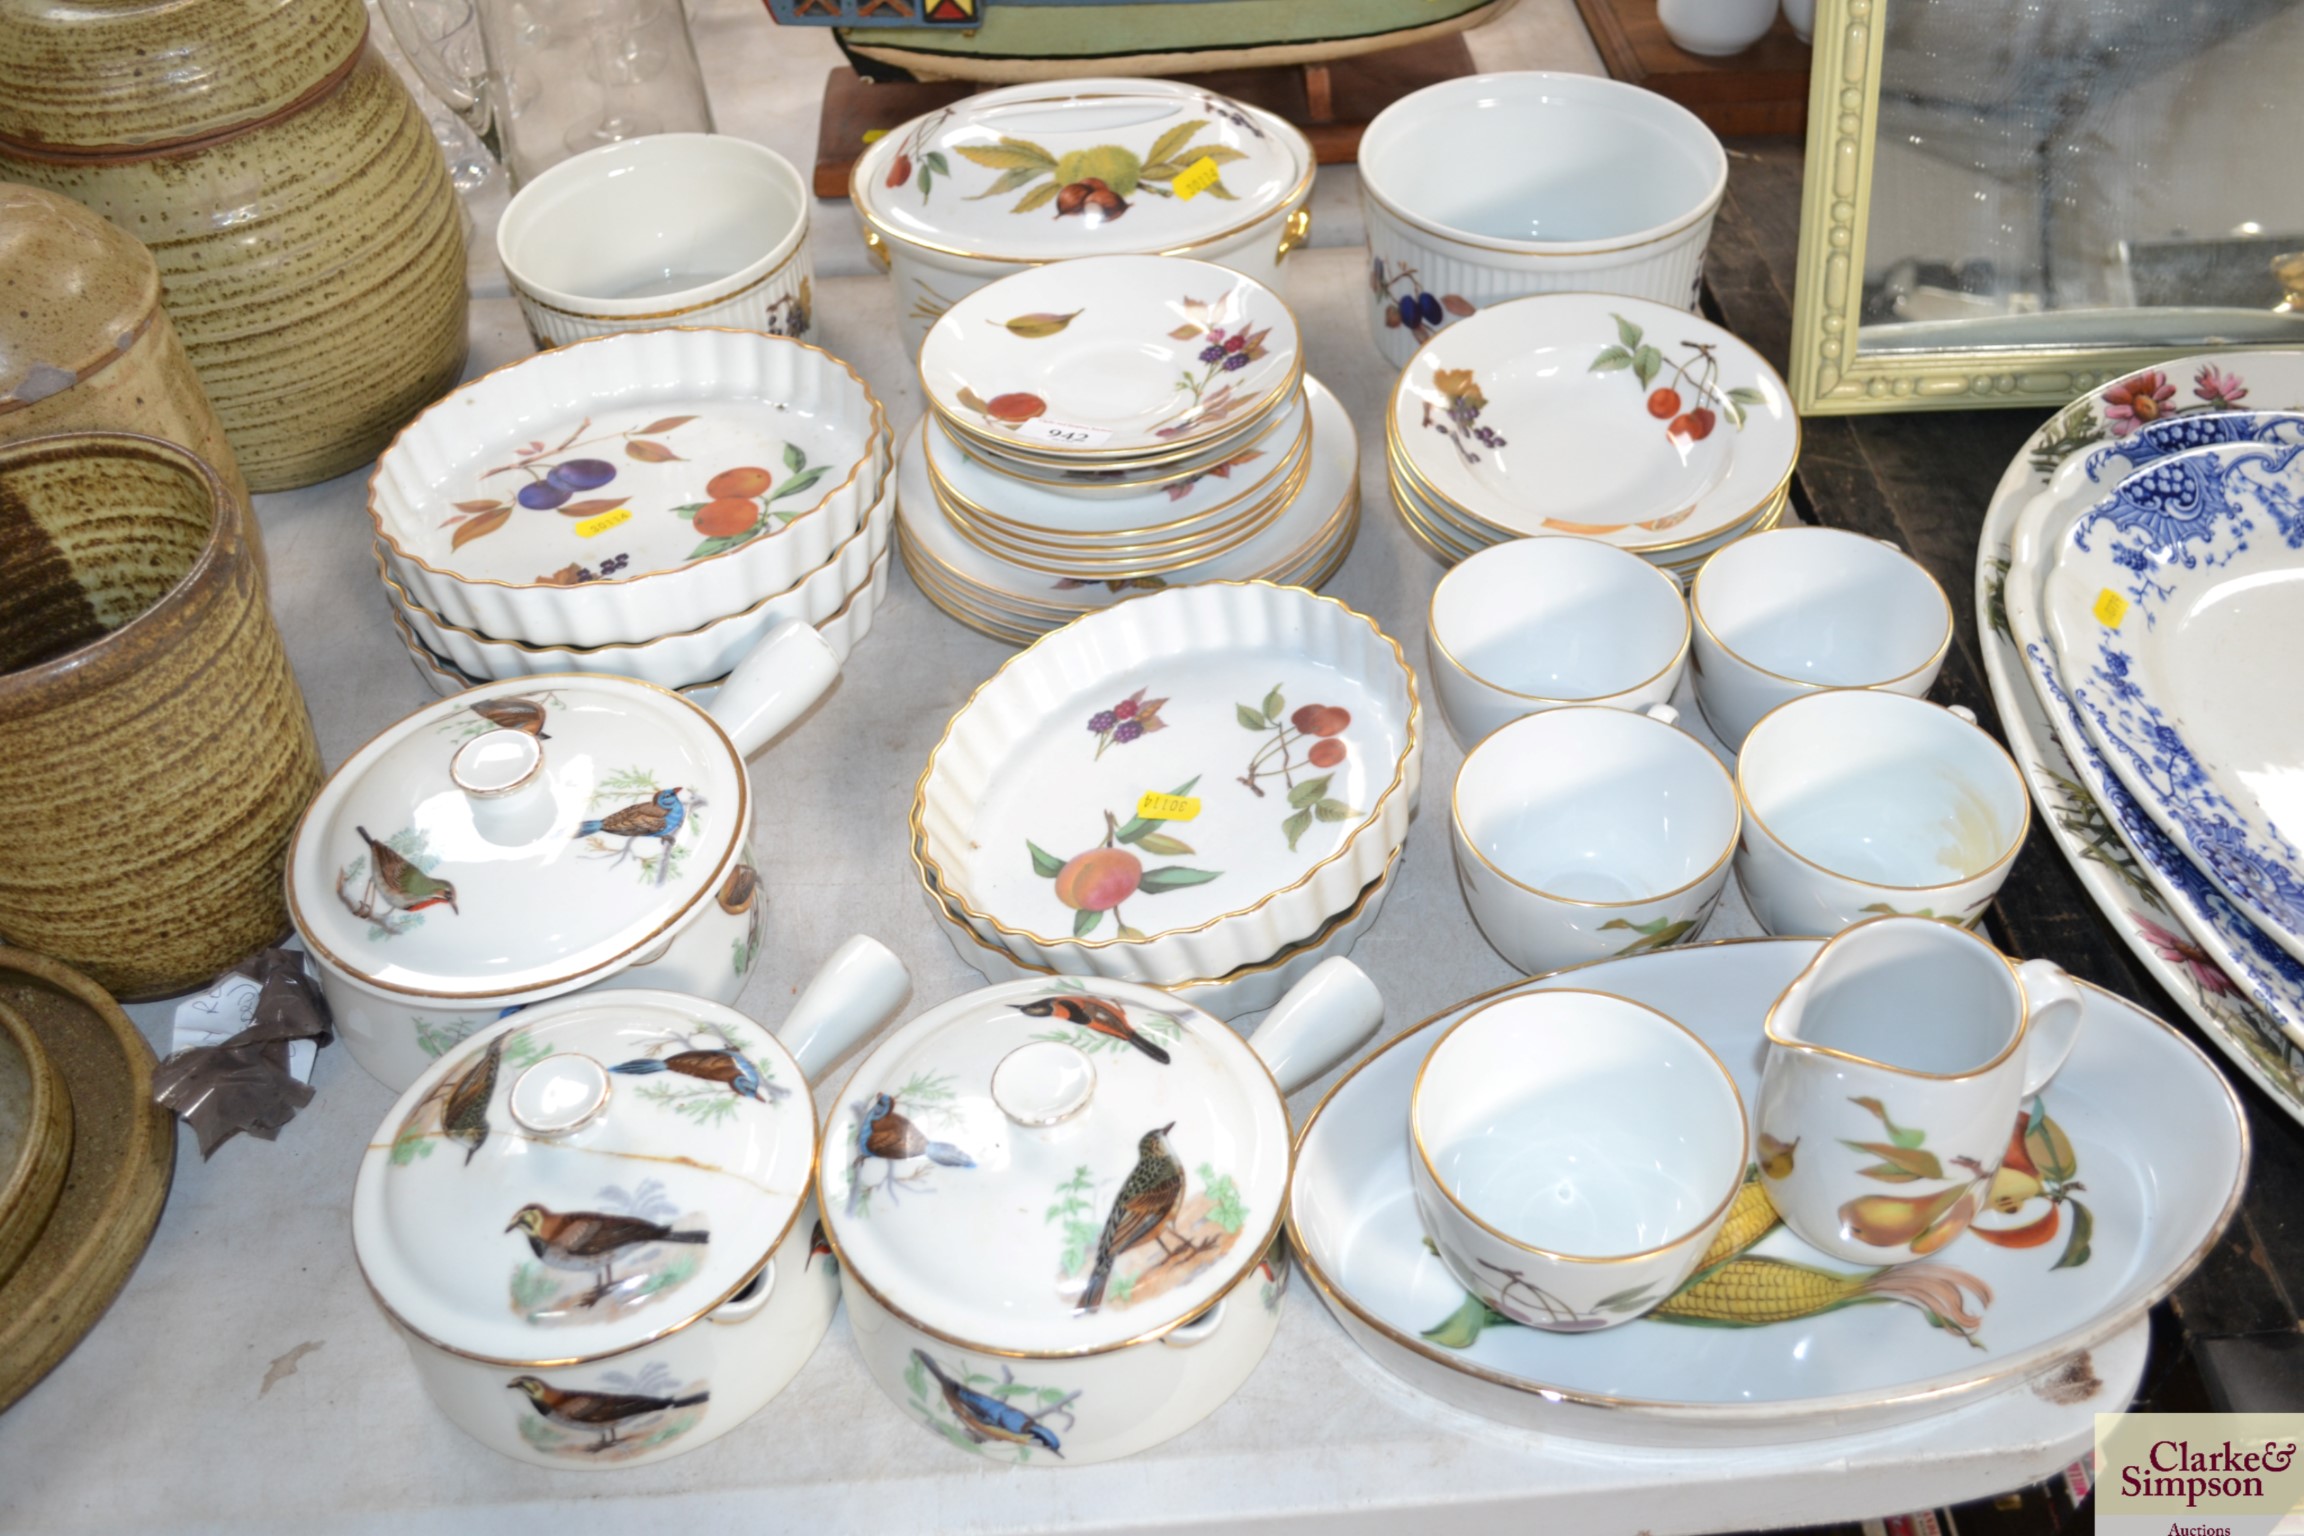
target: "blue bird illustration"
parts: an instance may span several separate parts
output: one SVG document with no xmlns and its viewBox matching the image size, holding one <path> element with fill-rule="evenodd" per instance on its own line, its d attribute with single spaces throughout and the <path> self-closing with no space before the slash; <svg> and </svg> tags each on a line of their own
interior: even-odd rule
<svg viewBox="0 0 2304 1536">
<path fill-rule="evenodd" d="M 915 1348 L 913 1356 L 939 1384 L 946 1405 L 965 1433 L 977 1444 L 994 1439 L 1013 1444 L 1035 1446 L 1061 1458 L 1060 1438 L 1037 1418 L 1008 1403 L 968 1387 L 953 1379 L 929 1356 Z"/>
<path fill-rule="evenodd" d="M 670 866 L 669 853 L 685 821 L 688 809 L 679 786 L 662 789 L 646 800 L 635 802 L 611 812 L 604 817 L 581 821 L 574 835 L 578 840 L 599 836 L 621 837 L 626 841 L 615 862 L 620 863 L 631 854 L 636 843 L 645 838 L 659 839 L 660 850 L 657 883 L 663 884 Z"/>
<path fill-rule="evenodd" d="M 727 1086 L 733 1095 L 771 1104 L 788 1095 L 789 1090 L 773 1083 L 765 1083 L 758 1068 L 744 1053 L 729 1047 L 688 1049 L 660 1059 L 644 1058 L 624 1062 L 609 1069 L 617 1074 L 639 1076 L 673 1073 Z"/>
<path fill-rule="evenodd" d="M 850 1172 L 851 1186 L 849 1208 L 853 1211 L 864 1186 L 855 1176 L 867 1161 L 875 1159 L 891 1164 L 923 1157 L 942 1167 L 975 1168 L 971 1155 L 949 1143 L 932 1140 L 904 1116 L 896 1112 L 894 1096 L 884 1092 L 875 1096 L 868 1104 L 856 1106 L 859 1120 Z"/>
</svg>

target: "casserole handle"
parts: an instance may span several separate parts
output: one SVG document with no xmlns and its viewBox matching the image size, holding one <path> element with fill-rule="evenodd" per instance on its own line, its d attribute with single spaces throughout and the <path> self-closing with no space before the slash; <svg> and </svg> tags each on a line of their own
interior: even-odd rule
<svg viewBox="0 0 2304 1536">
<path fill-rule="evenodd" d="M 1328 1072 L 1367 1042 L 1383 1020 L 1381 994 L 1365 973 L 1348 959 L 1338 955 L 1322 962 L 1286 993 L 1250 1036 L 1249 1042 L 1269 1067 L 1283 1094 L 1291 1094 Z"/>
<path fill-rule="evenodd" d="M 811 625 L 786 617 L 771 625 L 726 679 L 708 710 L 731 738 L 741 757 L 748 759 L 760 752 L 820 698 L 840 672 L 839 660 L 830 643 Z"/>
<path fill-rule="evenodd" d="M 887 947 L 860 933 L 849 938 L 820 967 L 797 1002 L 774 1032 L 791 1052 L 805 1077 L 811 1080 L 894 1017 L 911 990 L 907 968 Z"/>
</svg>

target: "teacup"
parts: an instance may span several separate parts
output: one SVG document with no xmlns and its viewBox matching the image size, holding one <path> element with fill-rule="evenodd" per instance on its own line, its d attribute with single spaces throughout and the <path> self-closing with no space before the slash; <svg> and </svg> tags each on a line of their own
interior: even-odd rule
<svg viewBox="0 0 2304 1536">
<path fill-rule="evenodd" d="M 1612 956 L 1651 951 L 1692 937 L 1708 917 L 1725 883 L 1740 824 L 1735 789 L 1725 769 L 1707 748 L 1672 724 L 1677 712 L 1662 704 L 1642 713 L 1592 706 L 1566 706 L 1515 720 L 1486 737 L 1465 760 L 1456 780 L 1452 816 L 1458 876 L 1472 914 L 1493 946 L 1523 972 L 1534 974 Z"/>
<path fill-rule="evenodd" d="M 747 140 L 709 133 L 662 133 L 615 142 L 554 165 L 523 186 L 506 208 L 497 228 L 498 253 L 531 331 L 544 347 L 613 332 L 676 326 L 725 327 L 802 338 L 812 327 L 811 267 L 806 248 L 811 199 L 800 173 L 777 153 Z"/>
<path fill-rule="evenodd" d="M 2030 802 L 2018 766 L 1968 711 L 1879 691 L 1850 689 L 1799 697 L 1771 712 L 1747 735 L 1735 773 L 1745 829 L 1736 860 L 1737 877 L 1755 917 L 1772 934 L 1826 936 L 1873 917 L 1898 914 L 1973 925 L 2004 881 L 2028 832 Z"/>
<path fill-rule="evenodd" d="M 1457 564 L 1438 582 L 1428 609 L 1427 654 L 1441 712 L 1456 740 L 1467 748 L 1511 720 L 1573 702 L 1636 710 L 1669 701 L 1685 672 L 1692 624 L 1677 582 L 1641 556 L 1586 537 L 1539 536 L 1494 545 Z"/>
<path fill-rule="evenodd" d="M 1830 688 L 1876 688 L 1918 697 L 1931 687 L 1950 644 L 1954 613 L 1941 587 L 1923 567 L 1886 542 L 1841 530 L 1802 526 L 1775 529 L 1726 544 L 1700 567 L 1688 597 L 1695 625 L 1693 662 L 1698 702 L 1707 721 L 1730 750 L 1740 750 L 1747 733 L 1766 712 L 1792 698 Z"/>
<path fill-rule="evenodd" d="M 1694 1270 L 1726 1219 L 1746 1171 L 1747 1125 L 1735 1083 L 1712 1051 L 1676 1021 L 1639 1003 L 1587 990 L 1524 993 L 1489 1004 L 1447 1030 L 1419 1070 L 1411 1104 L 1411 1171 L 1419 1214 L 1440 1258 L 1467 1290 L 1516 1323 L 1556 1332 L 1586 1332 L 1626 1322 L 1663 1303 Z"/>
<path fill-rule="evenodd" d="M 1765 1026 L 1767 1046 L 1756 1112 L 1757 1156 L 1766 1193 L 1789 1228 L 1814 1247 L 1847 1262 L 1871 1266 L 1901 1264 L 1937 1253 L 1963 1232 L 1991 1195 L 2006 1151 L 2023 1136 L 2026 1103 L 2061 1067 L 2077 1040 L 2083 1005 L 2076 984 L 2054 963 L 2036 959 L 2018 966 L 1966 929 L 1924 919 L 1887 916 L 1852 927 L 1828 942 L 1772 1007 Z"/>
</svg>

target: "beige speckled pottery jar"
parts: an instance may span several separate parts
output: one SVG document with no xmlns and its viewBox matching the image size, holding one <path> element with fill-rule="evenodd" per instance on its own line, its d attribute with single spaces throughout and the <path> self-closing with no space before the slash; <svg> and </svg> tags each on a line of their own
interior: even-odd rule
<svg viewBox="0 0 2304 1536">
<path fill-rule="evenodd" d="M 0 442 L 71 429 L 108 429 L 140 432 L 184 445 L 216 470 L 230 492 L 246 494 L 229 442 L 161 302 L 159 272 L 144 246 L 74 200 L 30 187 L 0 183 Z"/>
<path fill-rule="evenodd" d="M 281 490 L 336 476 L 372 459 L 398 427 L 457 381 L 468 344 L 462 214 L 430 130 L 404 86 L 368 45 L 366 11 L 358 0 L 0 0 L 0 176 L 62 193 L 87 204 L 150 248 L 159 265 L 165 303 L 253 490 Z"/>
<path fill-rule="evenodd" d="M 282 876 L 288 841 L 320 778 L 316 739 L 266 600 L 247 503 L 184 447 L 130 434 L 74 432 L 0 445 L 0 565 L 10 576 L 0 613 L 0 802 L 25 834 L 0 840 L 0 937 L 75 965 L 120 997 L 162 996 L 203 982 L 288 930 Z"/>
</svg>

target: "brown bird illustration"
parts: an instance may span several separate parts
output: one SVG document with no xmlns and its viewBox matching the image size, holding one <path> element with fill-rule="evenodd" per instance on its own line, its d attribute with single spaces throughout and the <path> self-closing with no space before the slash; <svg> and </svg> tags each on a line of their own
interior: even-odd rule
<svg viewBox="0 0 2304 1536">
<path fill-rule="evenodd" d="M 368 894 L 379 895 L 394 910 L 415 912 L 444 903 L 457 913 L 456 889 L 451 882 L 434 877 L 393 847 L 356 826 L 356 831 L 370 851 L 372 862 L 367 888 Z"/>
<path fill-rule="evenodd" d="M 605 1296 L 615 1283 L 612 1266 L 627 1254 L 660 1243 L 707 1244 L 710 1233 L 702 1230 L 677 1230 L 638 1218 L 597 1212 L 557 1213 L 532 1202 L 518 1211 L 504 1231 L 523 1231 L 534 1255 L 550 1268 L 596 1274 L 595 1288 L 583 1304 L 589 1305 Z"/>
<path fill-rule="evenodd" d="M 1119 1191 L 1098 1242 L 1094 1264 L 1077 1310 L 1090 1313 L 1099 1309 L 1115 1262 L 1127 1251 L 1154 1238 L 1172 1219 L 1181 1203 L 1185 1181 L 1184 1168 L 1165 1139 L 1174 1122 L 1146 1133 L 1139 1141 L 1139 1160 Z"/>
<path fill-rule="evenodd" d="M 731 915 L 741 915 L 750 910 L 758 894 L 759 879 L 757 870 L 748 863 L 739 863 L 730 873 L 717 896 L 719 906 Z"/>
<path fill-rule="evenodd" d="M 659 839 L 659 863 L 656 884 L 663 884 L 670 868 L 670 853 L 688 814 L 679 785 L 660 790 L 647 799 L 624 806 L 603 817 L 580 822 L 573 836 L 580 840 L 602 835 L 625 838 L 624 847 L 613 862 L 621 864 L 641 838 Z"/>
<path fill-rule="evenodd" d="M 567 1390 L 552 1387 L 537 1377 L 524 1375 L 507 1382 L 507 1388 L 522 1391 L 538 1414 L 555 1426 L 573 1433 L 599 1436 L 588 1449 L 597 1453 L 614 1445 L 622 1428 L 632 1421 L 709 1401 L 709 1391 L 673 1396 Z"/>
<path fill-rule="evenodd" d="M 442 1113 L 443 1134 L 465 1145 L 467 1167 L 490 1133 L 488 1110 L 496 1085 L 508 1030 L 491 1039 L 480 1060 L 465 1070 L 449 1091 Z"/>
<path fill-rule="evenodd" d="M 765 1080 L 757 1065 L 744 1053 L 728 1046 L 686 1050 L 663 1058 L 643 1058 L 621 1063 L 609 1069 L 616 1074 L 639 1076 L 672 1073 L 727 1086 L 732 1094 L 771 1104 L 788 1095 L 789 1089 Z"/>
<path fill-rule="evenodd" d="M 531 698 L 516 696 L 477 701 L 468 706 L 473 712 L 497 727 L 529 734 L 540 741 L 552 739 L 543 729 L 546 719 L 546 711 L 541 703 Z"/>
<path fill-rule="evenodd" d="M 1126 1042 L 1160 1064 L 1170 1064 L 1170 1054 L 1133 1027 L 1119 1004 L 1083 994 L 1039 999 L 1023 1006 L 1018 1010 L 1029 1017 L 1057 1018 L 1094 1032 Z"/>
</svg>

